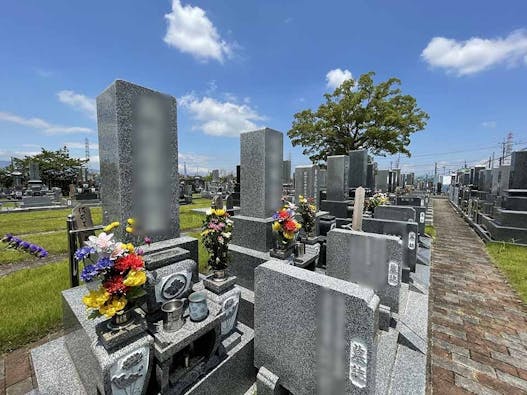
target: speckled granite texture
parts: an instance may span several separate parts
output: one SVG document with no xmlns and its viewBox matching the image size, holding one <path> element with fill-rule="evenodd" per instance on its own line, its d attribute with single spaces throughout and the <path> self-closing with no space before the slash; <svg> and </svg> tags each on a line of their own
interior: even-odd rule
<svg viewBox="0 0 527 395">
<path fill-rule="evenodd" d="M 372 288 L 380 297 L 381 303 L 389 307 L 392 312 L 399 312 L 399 297 L 402 275 L 402 244 L 399 237 L 340 229 L 335 229 L 328 232 L 326 255 L 327 275 Z"/>
<path fill-rule="evenodd" d="M 302 269 L 276 261 L 269 261 L 255 269 L 255 364 L 257 368 L 264 367 L 279 377 L 280 384 L 294 394 L 335 393 L 369 394 L 374 392 L 376 364 L 379 297 L 371 290 L 345 281 Z M 357 382 L 356 375 L 359 370 L 364 373 L 364 382 Z"/>
</svg>

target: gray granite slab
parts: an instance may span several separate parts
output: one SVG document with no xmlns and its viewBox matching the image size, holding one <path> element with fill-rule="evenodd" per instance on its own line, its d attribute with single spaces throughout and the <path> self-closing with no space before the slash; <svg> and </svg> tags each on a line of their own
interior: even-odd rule
<svg viewBox="0 0 527 395">
<path fill-rule="evenodd" d="M 168 249 L 156 252 L 149 253 L 144 255 L 145 267 L 148 270 L 152 270 L 157 269 L 170 264 L 190 258 L 190 253 L 189 251 L 179 247 Z"/>
<path fill-rule="evenodd" d="M 374 212 L 374 217 L 381 219 L 388 219 L 400 221 L 416 222 L 416 212 L 413 207 L 403 206 L 384 205 L 375 207 Z"/>
<path fill-rule="evenodd" d="M 282 195 L 283 157 L 283 133 L 269 128 L 240 134 L 241 195 L 240 214 L 244 216 L 263 218 L 269 218 L 280 206 L 280 200 Z"/>
<path fill-rule="evenodd" d="M 363 218 L 362 230 L 366 232 L 400 236 L 402 241 L 403 263 L 404 267 L 409 269 L 414 272 L 417 259 L 417 254 L 418 244 L 417 240 L 418 236 L 418 226 L 416 223 L 404 221 L 398 221 L 375 218 Z"/>
<path fill-rule="evenodd" d="M 229 274 L 237 277 L 237 284 L 250 290 L 254 290 L 254 271 L 257 266 L 271 259 L 269 252 L 263 252 L 252 249 L 230 244 L 229 247 L 230 261 L 228 271 L 229 269 Z"/>
<path fill-rule="evenodd" d="M 76 394 L 80 395 L 87 394 L 97 394 L 95 386 L 86 390 L 83 385 L 67 350 L 65 344 L 64 336 L 51 341 L 31 350 L 31 358 L 38 388 L 41 394 Z"/>
<path fill-rule="evenodd" d="M 295 394 L 334 393 L 350 393 L 365 394 L 374 392 L 376 365 L 379 298 L 372 290 L 334 278 L 298 268 L 278 261 L 270 261 L 256 268 L 255 294 L 255 365 L 258 369 L 264 367 L 279 377 L 280 385 Z"/>
<path fill-rule="evenodd" d="M 336 155 L 334 156 L 328 156 L 327 161 L 327 177 L 326 182 L 327 196 L 327 200 L 341 201 L 346 200 L 348 196 L 349 168 L 349 156 L 345 155 Z"/>
<path fill-rule="evenodd" d="M 240 215 L 236 215 L 231 218 L 234 222 L 233 225 L 232 240 L 231 244 L 252 249 L 263 252 L 267 252 L 273 245 L 272 225 L 273 221 L 272 217 L 266 218 L 249 217 Z"/>
<path fill-rule="evenodd" d="M 399 237 L 340 229 L 333 229 L 328 234 L 326 252 L 326 275 L 369 287 L 374 290 L 379 296 L 382 304 L 386 305 L 394 312 L 399 312 L 399 301 L 402 278 L 402 243 Z"/>
<path fill-rule="evenodd" d="M 82 298 L 88 291 L 85 285 L 62 291 L 64 315 L 65 343 L 74 365 L 85 388 L 95 388 L 101 393 L 110 393 L 116 389 L 113 381 L 127 372 L 123 368 L 123 363 L 135 354 L 140 354 L 142 368 L 141 372 L 137 371 L 140 365 L 135 365 L 131 372 L 139 375 L 135 383 L 138 388 L 143 388 L 143 394 L 147 386 L 141 386 L 140 381 L 148 382 L 152 367 L 152 354 L 150 348 L 154 339 L 146 333 L 140 338 L 109 352 L 104 347 L 98 338 L 95 326 L 106 319 L 102 317 L 92 320 L 88 320 L 85 306 L 82 302 Z"/>
<path fill-rule="evenodd" d="M 198 239 L 188 236 L 182 236 L 180 237 L 164 240 L 147 245 L 142 245 L 140 248 L 144 250 L 145 255 L 152 253 L 157 253 L 169 249 L 179 247 L 186 250 L 190 252 L 190 259 L 194 260 L 195 262 L 199 262 L 198 253 Z M 196 270 L 194 282 L 198 282 L 198 274 Z"/>
<path fill-rule="evenodd" d="M 366 180 L 367 182 L 368 151 L 364 149 L 360 150 L 354 150 L 349 152 L 349 180 L 348 184 L 349 188 L 363 187 L 367 187 Z"/>
<path fill-rule="evenodd" d="M 321 180 L 319 174 L 320 168 L 316 165 L 307 165 L 305 166 L 299 166 L 295 167 L 295 202 L 299 202 L 299 196 L 301 196 L 314 199 L 316 207 L 320 208 L 320 193 L 321 187 L 320 182 Z"/>
<path fill-rule="evenodd" d="M 122 80 L 116 80 L 97 97 L 97 112 L 101 181 L 101 196 L 103 207 L 103 223 L 116 221 L 124 225 L 129 217 L 137 218 L 145 233 L 155 241 L 179 237 L 179 190 L 178 167 L 177 112 L 175 98 Z M 117 239 L 124 240 L 128 238 L 123 225 L 115 230 Z"/>
</svg>

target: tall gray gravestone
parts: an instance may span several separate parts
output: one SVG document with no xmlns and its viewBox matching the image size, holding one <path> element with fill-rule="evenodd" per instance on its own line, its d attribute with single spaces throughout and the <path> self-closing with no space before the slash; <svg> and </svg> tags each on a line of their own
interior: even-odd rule
<svg viewBox="0 0 527 395">
<path fill-rule="evenodd" d="M 269 128 L 240 134 L 241 178 L 241 206 L 240 215 L 259 218 L 269 218 L 279 208 L 282 191 L 283 161 L 282 157 L 283 147 L 283 133 Z"/>
<path fill-rule="evenodd" d="M 509 185 L 510 189 L 527 189 L 527 150 L 522 151 L 514 151 L 511 156 L 511 167 L 509 179 Z"/>
<path fill-rule="evenodd" d="M 338 218 L 348 218 L 348 206 L 351 202 L 348 200 L 349 164 L 349 155 L 336 155 L 334 156 L 328 156 L 327 161 L 326 192 L 327 190 L 326 199 L 321 202 L 321 206 L 322 210 L 327 211 L 332 215 Z"/>
<path fill-rule="evenodd" d="M 295 201 L 298 202 L 299 196 L 303 196 L 306 198 L 312 198 L 315 200 L 317 208 L 321 207 L 320 206 L 320 184 L 319 167 L 315 165 L 308 165 L 304 166 L 297 166 L 295 169 Z"/>
<path fill-rule="evenodd" d="M 283 166 L 283 133 L 272 129 L 266 128 L 260 130 L 244 133 L 240 136 L 241 207 L 239 215 L 232 216 L 234 223 L 233 238 L 229 248 L 231 260 L 229 267 L 230 273 L 236 276 L 238 284 L 252 290 L 254 286 L 254 268 L 269 259 L 269 251 L 273 245 L 273 236 L 271 226 L 273 221 L 272 216 L 281 206 Z"/>
<path fill-rule="evenodd" d="M 375 189 L 379 190 L 383 192 L 387 192 L 389 191 L 390 183 L 390 170 L 378 170 L 376 175 L 375 178 Z"/>
<path fill-rule="evenodd" d="M 350 188 L 362 187 L 366 187 L 367 181 L 368 158 L 368 154 L 367 150 L 364 149 L 360 150 L 354 150 L 349 152 L 349 179 L 348 183 Z"/>
<path fill-rule="evenodd" d="M 284 388 L 294 394 L 373 394 L 376 390 L 377 345 L 379 322 L 379 298 L 372 290 L 344 281 L 275 261 L 269 261 L 256 268 L 254 321 L 255 327 L 254 362 L 259 371 L 257 378 L 257 394 L 279 393 Z"/>
<path fill-rule="evenodd" d="M 120 221 L 123 225 L 129 217 L 136 218 L 145 233 L 155 241 L 179 237 L 179 202 L 177 119 L 176 98 L 121 80 L 117 80 L 97 97 L 97 109 L 101 182 L 101 195 L 103 207 L 103 219 L 105 223 Z M 125 239 L 124 226 L 115 229 L 117 239 Z"/>
<path fill-rule="evenodd" d="M 283 176 L 282 183 L 285 184 L 290 184 L 291 182 L 291 160 L 284 160 L 283 163 Z"/>
</svg>

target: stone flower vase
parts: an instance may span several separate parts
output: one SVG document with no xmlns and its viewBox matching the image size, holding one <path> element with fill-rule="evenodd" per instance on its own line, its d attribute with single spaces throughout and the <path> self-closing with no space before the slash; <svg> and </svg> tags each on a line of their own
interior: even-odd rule
<svg viewBox="0 0 527 395">
<path fill-rule="evenodd" d="M 133 316 L 132 312 L 134 307 L 127 304 L 127 306 L 122 310 L 118 312 L 112 317 L 111 317 L 109 325 L 111 329 L 119 329 L 123 328 L 127 326 L 133 322 Z"/>
</svg>

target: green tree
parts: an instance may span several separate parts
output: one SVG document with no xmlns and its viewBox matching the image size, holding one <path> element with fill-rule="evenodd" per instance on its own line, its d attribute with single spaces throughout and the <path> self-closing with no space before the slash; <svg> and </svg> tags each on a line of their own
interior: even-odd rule
<svg viewBox="0 0 527 395">
<path fill-rule="evenodd" d="M 29 171 L 29 162 L 39 163 L 40 176 L 43 182 L 50 187 L 57 186 L 66 190 L 69 184 L 76 182 L 81 166 L 88 162 L 87 160 L 74 158 L 70 157 L 67 146 L 55 151 L 42 148 L 40 153 L 32 156 L 26 156 L 22 159 L 14 159 L 14 166 L 26 175 Z"/>
<path fill-rule="evenodd" d="M 366 148 L 372 155 L 381 155 L 401 153 L 410 156 L 408 148 L 411 134 L 424 129 L 429 118 L 428 114 L 419 108 L 414 97 L 402 94 L 399 87 L 401 83 L 398 78 L 391 78 L 376 85 L 373 80 L 374 72 L 364 74 L 356 81 L 351 79 L 345 81 L 332 93 L 325 94 L 325 103 L 321 104 L 316 112 L 308 109 L 295 114 L 292 126 L 288 133 L 293 145 L 304 147 L 303 153 L 309 157 L 314 164 L 327 160 L 327 156 L 347 154 L 351 150 Z"/>
</svg>

